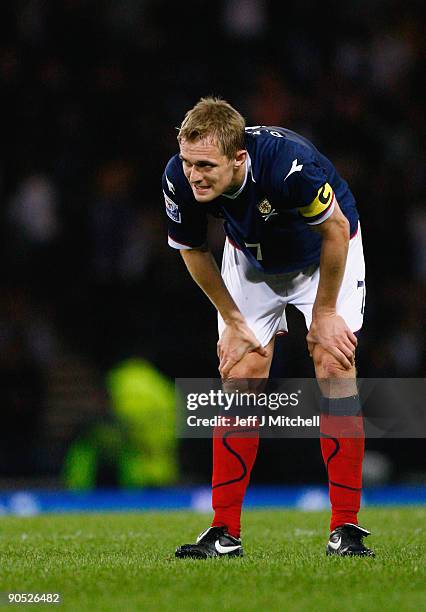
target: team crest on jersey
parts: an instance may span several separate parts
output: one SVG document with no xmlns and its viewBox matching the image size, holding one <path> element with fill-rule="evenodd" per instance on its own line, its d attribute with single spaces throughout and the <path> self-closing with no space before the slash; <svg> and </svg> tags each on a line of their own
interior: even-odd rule
<svg viewBox="0 0 426 612">
<path fill-rule="evenodd" d="M 267 214 L 270 213 L 272 208 L 271 205 L 267 199 L 265 197 L 257 206 L 258 210 L 263 214 Z"/>
<path fill-rule="evenodd" d="M 257 207 L 259 211 L 262 215 L 262 218 L 266 221 L 271 217 L 278 214 L 272 207 L 269 201 L 265 198 L 265 199 L 258 203 Z"/>
<path fill-rule="evenodd" d="M 170 219 L 177 223 L 181 223 L 181 213 L 180 213 L 178 205 L 172 200 L 168 197 L 166 193 L 163 191 L 165 201 L 166 211 L 166 212 Z"/>
</svg>

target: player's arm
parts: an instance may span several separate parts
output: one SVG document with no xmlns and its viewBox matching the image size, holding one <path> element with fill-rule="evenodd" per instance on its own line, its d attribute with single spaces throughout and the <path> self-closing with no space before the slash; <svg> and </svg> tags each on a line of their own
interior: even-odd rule
<svg viewBox="0 0 426 612">
<path fill-rule="evenodd" d="M 245 323 L 244 318 L 238 308 L 227 289 L 221 276 L 215 260 L 209 249 L 205 246 L 196 249 L 180 250 L 181 255 L 189 272 L 193 279 L 203 291 L 213 304 L 221 315 L 226 325 L 233 325 L 237 326 Z"/>
<path fill-rule="evenodd" d="M 320 259 L 320 278 L 316 298 L 313 306 L 312 321 L 307 338 L 309 351 L 312 355 L 315 344 L 319 344 L 337 359 L 338 363 L 345 369 L 350 369 L 353 364 L 357 339 L 344 320 L 336 311 L 336 304 L 345 269 L 349 240 L 349 225 L 336 200 L 334 192 L 327 180 L 327 174 L 314 154 L 305 158 L 302 153 L 293 161 L 291 167 L 288 158 L 286 172 L 293 170 L 288 179 L 281 182 L 284 190 L 283 194 L 291 202 L 301 202 L 306 204 L 297 207 L 306 224 L 323 235 Z"/>
<path fill-rule="evenodd" d="M 267 357 L 267 352 L 258 341 L 253 333 L 247 325 L 245 320 L 225 285 L 215 261 L 207 247 L 181 250 L 181 254 L 189 273 L 213 304 L 221 315 L 226 325 L 218 344 L 219 370 L 223 378 L 227 378 L 233 366 L 237 363 L 249 352 L 257 352 L 261 355 Z"/>
<path fill-rule="evenodd" d="M 336 311 L 337 300 L 345 270 L 349 241 L 349 222 L 341 211 L 338 203 L 334 201 L 332 214 L 324 221 L 313 227 L 322 235 L 322 243 L 320 261 L 320 279 L 312 314 L 312 323 L 307 338 L 308 346 L 311 354 L 315 344 L 320 344 L 334 356 L 344 368 L 350 369 L 354 362 L 354 353 L 357 343 L 356 337 Z"/>
</svg>

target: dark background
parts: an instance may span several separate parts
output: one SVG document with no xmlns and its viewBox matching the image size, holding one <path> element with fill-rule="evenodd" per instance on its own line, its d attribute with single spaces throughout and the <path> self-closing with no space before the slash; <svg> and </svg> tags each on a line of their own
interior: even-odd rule
<svg viewBox="0 0 426 612">
<path fill-rule="evenodd" d="M 0 441 L 0 479 L 4 487 L 25 482 L 58 484 L 67 447 L 86 424 L 103 418 L 110 408 L 104 380 L 110 367 L 132 354 L 146 357 L 170 378 L 217 376 L 215 312 L 190 279 L 177 253 L 167 247 L 160 177 L 169 157 L 177 151 L 176 130 L 185 113 L 202 95 L 221 95 L 240 110 L 249 124 L 282 125 L 308 136 L 335 164 L 354 192 L 361 216 L 367 267 L 367 307 L 358 360 L 360 377 L 424 377 L 426 373 L 425 331 L 426 263 L 424 35 L 422 29 L 423 1 L 376 0 L 352 2 L 303 0 L 290 3 L 256 0 L 166 2 L 162 0 L 59 1 L 21 0 L 3 3 L 0 24 L 1 154 L 0 161 L 0 244 L 2 268 L 0 294 L 0 366 L 2 413 Z M 253 478 L 257 481 L 312 482 L 324 477 L 317 441 L 264 441 Z M 424 483 L 426 462 L 422 441 L 368 441 L 373 477 Z M 304 324 L 296 313 L 289 313 L 290 335 L 278 341 L 274 372 L 282 376 L 311 376 L 313 371 L 306 352 Z M 210 454 L 208 442 L 186 441 L 180 447 L 181 482 L 208 482 Z M 219 257 L 223 239 L 220 227 L 212 226 L 212 246 Z"/>
</svg>

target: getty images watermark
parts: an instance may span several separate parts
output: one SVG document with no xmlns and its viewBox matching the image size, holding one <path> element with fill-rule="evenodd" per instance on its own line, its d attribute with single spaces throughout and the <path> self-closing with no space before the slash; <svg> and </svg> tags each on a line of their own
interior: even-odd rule
<svg viewBox="0 0 426 612">
<path fill-rule="evenodd" d="M 228 392 L 221 389 L 211 389 L 207 392 L 188 393 L 186 397 L 186 407 L 188 411 L 196 411 L 201 408 L 220 409 L 226 412 L 238 409 L 267 409 L 271 411 L 276 411 L 282 408 L 299 406 L 299 397 L 303 390 L 290 393 L 284 392 L 259 393 L 239 391 Z M 314 415 L 310 418 L 304 418 L 299 415 L 291 417 L 286 415 L 266 414 L 248 414 L 244 413 L 231 416 L 220 414 L 208 417 L 191 414 L 186 417 L 186 423 L 188 427 L 267 427 L 319 427 L 320 421 L 319 415 Z"/>
<path fill-rule="evenodd" d="M 338 397 L 345 398 L 354 394 L 358 395 L 362 428 L 366 438 L 426 438 L 426 379 L 357 379 L 357 388 L 348 387 L 348 380 L 318 381 L 314 378 L 299 379 L 277 379 L 266 381 L 243 380 L 224 385 L 220 379 L 176 379 L 177 435 L 182 438 L 204 438 L 213 436 L 215 428 L 256 429 L 262 437 L 318 438 L 321 434 L 320 427 L 323 423 L 324 407 L 324 397 Z M 343 437 L 359 437 L 361 428 L 350 415 L 339 414 L 326 424 Z"/>
<path fill-rule="evenodd" d="M 178 421 L 178 433 L 179 437 L 200 438 L 213 436 L 215 428 L 249 429 L 254 428 L 267 437 L 318 437 L 320 422 L 319 410 L 304 411 L 303 405 L 315 406 L 315 403 L 301 401 L 308 390 L 292 383 L 284 385 L 280 384 L 276 390 L 264 381 L 234 381 L 235 385 L 224 387 L 219 379 L 180 379 L 176 381 L 181 405 Z M 293 433 L 282 433 L 285 429 Z"/>
<path fill-rule="evenodd" d="M 209 406 L 213 408 L 218 407 L 222 408 L 226 411 L 236 407 L 267 407 L 271 410 L 276 410 L 281 407 L 296 406 L 299 404 L 299 397 L 301 390 L 289 394 L 285 392 L 277 393 L 266 393 L 262 392 L 256 393 L 236 390 L 230 392 L 219 389 L 211 389 L 207 392 L 193 393 L 188 393 L 186 399 L 186 405 L 188 410 L 196 410 L 200 407 L 204 407 Z"/>
</svg>

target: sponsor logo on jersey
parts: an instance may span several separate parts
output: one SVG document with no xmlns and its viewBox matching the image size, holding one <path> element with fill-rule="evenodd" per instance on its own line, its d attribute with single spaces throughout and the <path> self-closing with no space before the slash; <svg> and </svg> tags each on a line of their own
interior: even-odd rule
<svg viewBox="0 0 426 612">
<path fill-rule="evenodd" d="M 292 165 L 288 173 L 284 179 L 284 181 L 292 174 L 295 172 L 299 172 L 302 170 L 303 166 L 303 164 L 299 164 L 297 163 L 298 161 L 296 158 L 294 161 L 293 159 Z"/>
<path fill-rule="evenodd" d="M 163 191 L 165 201 L 166 211 L 166 212 L 170 219 L 177 223 L 181 223 L 181 213 L 180 213 L 178 205 L 172 200 L 168 197 L 166 193 Z"/>
</svg>

